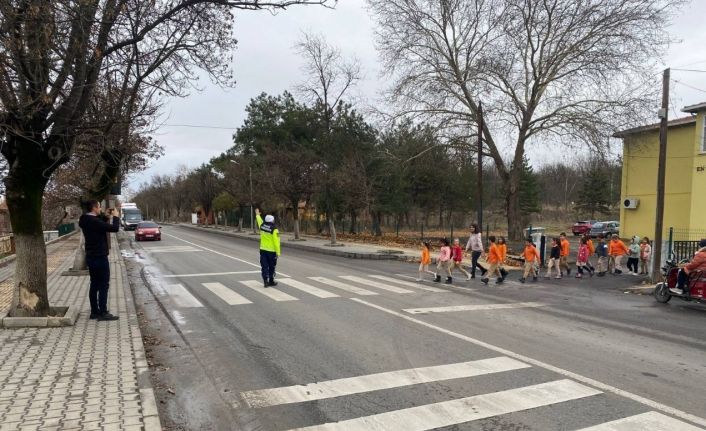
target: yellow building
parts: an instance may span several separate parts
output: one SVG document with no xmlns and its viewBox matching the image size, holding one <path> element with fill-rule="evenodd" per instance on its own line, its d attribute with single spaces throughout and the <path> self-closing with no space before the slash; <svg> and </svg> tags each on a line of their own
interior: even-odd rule
<svg viewBox="0 0 706 431">
<path fill-rule="evenodd" d="M 683 111 L 692 115 L 686 117 L 669 121 L 667 147 L 664 224 L 665 240 L 670 227 L 681 230 L 706 231 L 706 103 L 684 107 Z M 620 214 L 621 228 L 621 237 L 628 238 L 635 235 L 653 237 L 655 228 L 656 210 L 656 199 L 659 141 L 659 123 L 615 133 L 614 137 L 623 138 L 622 201 Z"/>
</svg>

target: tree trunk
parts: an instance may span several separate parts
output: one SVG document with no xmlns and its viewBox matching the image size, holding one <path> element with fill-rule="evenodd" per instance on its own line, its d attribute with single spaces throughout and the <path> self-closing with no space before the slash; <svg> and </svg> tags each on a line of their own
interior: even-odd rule
<svg viewBox="0 0 706 431">
<path fill-rule="evenodd" d="M 381 220 L 382 216 L 380 211 L 376 211 L 374 216 L 373 225 L 374 235 L 379 237 L 382 236 L 381 226 Z"/>
<path fill-rule="evenodd" d="M 41 173 L 25 168 L 18 167 L 16 172 L 12 172 L 5 178 L 7 202 L 16 245 L 16 258 L 12 306 L 10 312 L 12 316 L 47 316 L 49 312 L 49 305 L 47 289 L 47 267 L 46 248 L 42 228 L 42 200 L 46 182 Z"/>
<path fill-rule="evenodd" d="M 300 218 L 299 213 L 298 202 L 294 204 L 294 230 L 293 228 L 294 234 L 294 239 L 299 241 L 300 237 Z"/>
<path fill-rule="evenodd" d="M 513 241 L 518 241 L 522 240 L 524 226 L 522 226 L 522 217 L 520 205 L 520 199 L 519 184 L 520 176 L 516 166 L 514 167 L 509 176 L 506 187 L 507 193 L 506 199 L 507 205 L 508 238 Z"/>
<path fill-rule="evenodd" d="M 80 240 L 79 245 L 74 254 L 74 261 L 73 265 L 71 269 L 75 271 L 82 270 L 87 270 L 86 256 L 85 251 L 85 238 L 81 229 L 79 229 Z"/>
<path fill-rule="evenodd" d="M 334 218 L 329 218 L 329 222 L 330 242 L 331 245 L 336 245 L 336 236 L 335 223 L 333 219 Z"/>
</svg>

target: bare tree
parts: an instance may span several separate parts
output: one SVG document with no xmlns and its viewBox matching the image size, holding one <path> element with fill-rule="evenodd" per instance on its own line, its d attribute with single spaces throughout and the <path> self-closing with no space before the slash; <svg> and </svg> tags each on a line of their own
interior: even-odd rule
<svg viewBox="0 0 706 431">
<path fill-rule="evenodd" d="M 304 74 L 303 82 L 297 86 L 297 91 L 314 103 L 322 111 L 322 115 L 327 126 L 330 127 L 331 120 L 335 114 L 335 109 L 344 99 L 361 79 L 361 69 L 359 60 L 353 57 L 347 58 L 342 55 L 339 49 L 328 44 L 323 36 L 310 33 L 303 33 L 302 37 L 295 47 L 304 60 L 302 70 Z"/>
<path fill-rule="evenodd" d="M 531 145 L 567 145 L 577 147 L 590 145 L 601 151 L 609 132 L 634 119 L 634 113 L 645 113 L 644 107 L 652 103 L 654 62 L 668 43 L 665 27 L 680 0 L 479 0 L 368 0 L 378 23 L 378 45 L 388 73 L 395 79 L 389 95 L 399 114 L 436 121 L 461 136 L 472 139 L 481 101 L 486 115 L 483 131 L 484 150 L 493 160 L 504 185 L 509 236 L 517 240 L 522 234 L 519 190 L 522 160 Z"/>
<path fill-rule="evenodd" d="M 340 163 L 340 154 L 335 154 L 327 148 L 331 143 L 332 125 L 334 118 L 345 106 L 349 106 L 350 102 L 344 104 L 344 97 L 350 97 L 350 93 L 361 79 L 361 70 L 360 63 L 355 57 L 345 58 L 339 49 L 328 44 L 323 36 L 310 33 L 304 33 L 296 48 L 304 59 L 304 80 L 297 88 L 298 92 L 307 97 L 313 103 L 323 122 L 321 142 L 328 160 L 324 163 L 327 169 L 321 169 L 321 178 L 318 185 L 324 191 L 322 195 L 327 196 L 324 210 L 329 220 L 329 228 L 333 238 L 335 237 L 334 212 L 330 197 L 333 193 L 337 180 L 334 167 Z M 294 204 L 295 218 L 295 238 L 299 239 L 299 211 L 298 204 Z"/>
<path fill-rule="evenodd" d="M 115 65 L 117 71 L 133 58 L 124 56 L 126 48 L 136 47 L 139 52 L 153 57 L 149 64 L 159 64 L 159 58 L 173 58 L 174 50 L 165 49 L 164 40 L 178 41 L 175 47 L 186 50 L 191 46 L 195 49 L 174 63 L 174 67 L 161 69 L 161 73 L 170 78 L 161 88 L 178 89 L 191 80 L 196 69 L 203 68 L 216 77 L 227 78 L 227 60 L 231 52 L 232 9 L 257 10 L 276 10 L 299 4 L 324 4 L 327 0 L 188 0 L 176 2 L 164 0 L 146 2 L 139 0 L 94 0 L 77 2 L 72 0 L 0 0 L 0 151 L 8 162 L 9 171 L 4 180 L 17 249 L 14 295 L 11 313 L 15 315 L 48 315 L 49 307 L 46 285 L 46 249 L 43 241 L 41 215 L 43 193 L 49 180 L 58 167 L 70 160 L 84 118 L 105 67 Z"/>
</svg>

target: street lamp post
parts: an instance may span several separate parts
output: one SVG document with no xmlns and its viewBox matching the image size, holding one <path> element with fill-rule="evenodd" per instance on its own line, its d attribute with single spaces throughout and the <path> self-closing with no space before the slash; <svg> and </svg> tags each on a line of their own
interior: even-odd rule
<svg viewBox="0 0 706 431">
<path fill-rule="evenodd" d="M 253 201 L 252 170 L 251 166 L 249 166 L 249 172 L 250 194 L 250 202 L 251 224 L 251 228 L 254 234 L 255 233 L 256 233 L 254 221 L 254 214 Z"/>
</svg>

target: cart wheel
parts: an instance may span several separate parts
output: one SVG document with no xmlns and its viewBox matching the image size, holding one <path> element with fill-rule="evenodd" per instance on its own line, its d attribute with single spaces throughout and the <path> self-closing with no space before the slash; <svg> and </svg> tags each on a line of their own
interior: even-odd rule
<svg viewBox="0 0 706 431">
<path fill-rule="evenodd" d="M 654 292 L 654 296 L 656 300 L 660 303 L 665 303 L 669 302 L 672 296 L 669 292 L 669 289 L 666 283 L 662 282 L 656 285 Z"/>
</svg>

